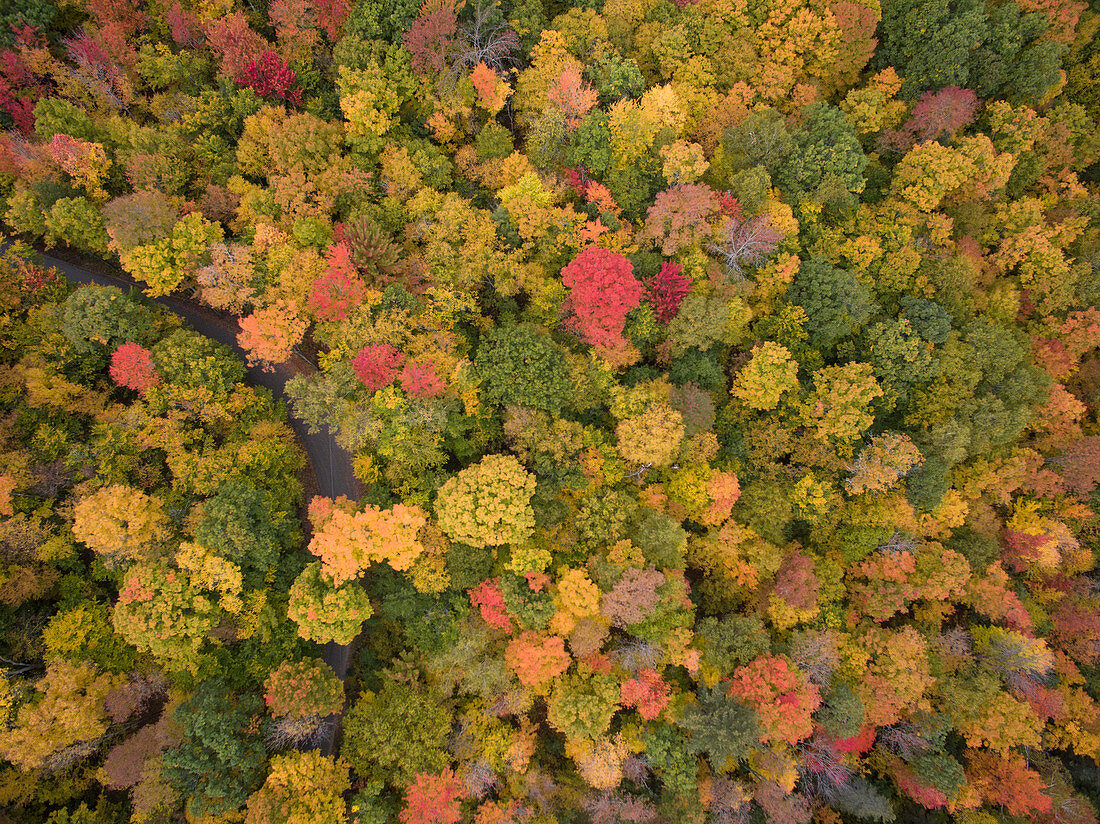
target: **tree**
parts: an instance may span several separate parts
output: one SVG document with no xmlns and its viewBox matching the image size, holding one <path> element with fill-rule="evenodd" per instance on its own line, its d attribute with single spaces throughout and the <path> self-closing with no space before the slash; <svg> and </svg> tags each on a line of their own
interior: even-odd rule
<svg viewBox="0 0 1100 824">
<path fill-rule="evenodd" d="M 216 398 L 223 399 L 230 395 L 236 385 L 242 382 L 246 371 L 243 363 L 226 347 L 190 329 L 179 329 L 162 339 L 151 348 L 153 359 L 163 384 L 190 389 L 205 388 Z"/>
<path fill-rule="evenodd" d="M 803 124 L 801 129 L 793 135 L 792 147 L 775 176 L 777 184 L 792 199 L 807 195 L 823 203 L 850 201 L 862 192 L 865 185 L 864 172 L 867 162 L 855 130 L 840 110 L 823 103 L 813 103 L 802 110 Z"/>
<path fill-rule="evenodd" d="M 994 753 L 984 750 L 969 750 L 968 755 L 968 780 L 985 800 L 1003 807 L 1012 815 L 1024 815 L 1050 812 L 1052 807 L 1051 797 L 1045 793 L 1047 785 L 1035 771 L 1029 768 L 1023 757 L 1016 753 Z"/>
<path fill-rule="evenodd" d="M 657 321 L 663 324 L 669 323 L 676 315 L 683 300 L 691 292 L 692 278 L 682 274 L 683 268 L 682 264 L 664 262 L 657 273 L 645 281 L 646 303 L 653 308 Z"/>
<path fill-rule="evenodd" d="M 701 243 L 712 235 L 713 227 L 707 222 L 719 213 L 721 207 L 718 194 L 704 184 L 680 183 L 657 195 L 652 206 L 648 210 L 645 226 L 639 236 L 652 242 L 667 256 L 671 256 L 686 247 Z"/>
<path fill-rule="evenodd" d="M 277 563 L 281 550 L 289 550 L 299 537 L 289 513 L 278 509 L 269 493 L 245 479 L 233 479 L 222 485 L 215 496 L 203 502 L 199 519 L 194 528 L 195 540 L 224 558 L 238 565 L 256 581 L 262 580 L 272 566 Z"/>
<path fill-rule="evenodd" d="M 530 501 L 535 489 L 535 480 L 514 457 L 507 455 L 488 455 L 476 464 L 466 468 L 448 480 L 437 492 L 435 507 L 439 527 L 453 540 L 480 547 L 519 542 L 528 537 L 534 529 L 534 516 Z"/>
<path fill-rule="evenodd" d="M 270 764 L 270 771 L 261 788 L 248 798 L 245 824 L 342 824 L 346 819 L 346 808 L 342 796 L 350 787 L 347 763 L 339 758 L 334 760 L 317 752 L 295 752 L 272 757 Z"/>
<path fill-rule="evenodd" d="M 147 284 L 146 292 L 152 297 L 159 297 L 171 293 L 188 277 L 192 275 L 207 260 L 211 245 L 221 240 L 223 234 L 220 225 L 209 222 L 198 212 L 192 212 L 176 222 L 169 237 L 135 247 L 120 253 L 119 258 L 123 269 L 135 278 Z"/>
<path fill-rule="evenodd" d="M 48 248 L 62 242 L 86 253 L 102 256 L 107 254 L 109 249 L 109 237 L 106 232 L 101 215 L 93 202 L 83 197 L 67 197 L 56 200 L 45 214 L 43 222 L 44 240 Z"/>
<path fill-rule="evenodd" d="M 524 686 L 539 689 L 565 672 L 572 661 L 565 650 L 563 639 L 554 635 L 542 637 L 533 631 L 525 631 L 511 640 L 505 653 L 505 660 Z"/>
<path fill-rule="evenodd" d="M 751 360 L 738 373 L 729 392 L 751 409 L 766 410 L 776 409 L 783 395 L 798 387 L 798 363 L 792 359 L 790 351 L 785 347 L 772 341 L 767 341 L 753 348 Z"/>
<path fill-rule="evenodd" d="M 344 736 L 341 752 L 359 776 L 396 787 L 408 786 L 419 773 L 443 771 L 450 764 L 450 758 L 444 748 L 451 731 L 451 715 L 447 707 L 430 694 L 417 691 L 407 685 L 388 683 L 377 693 L 363 691 L 344 719 Z"/>
<path fill-rule="evenodd" d="M 928 653 L 928 643 L 913 626 L 905 626 L 898 630 L 866 629 L 860 639 L 860 645 L 870 653 L 871 659 L 864 677 L 854 686 L 864 706 L 866 723 L 877 726 L 884 726 L 895 723 L 909 710 L 916 707 L 932 683 Z"/>
<path fill-rule="evenodd" d="M 418 15 L 402 38 L 403 43 L 412 56 L 412 69 L 422 76 L 426 76 L 431 73 L 441 73 L 447 66 L 448 58 L 452 54 L 457 26 L 457 13 L 453 0 L 424 0 Z"/>
<path fill-rule="evenodd" d="M 170 535 L 169 522 L 160 501 L 139 490 L 117 484 L 104 487 L 81 500 L 74 508 L 73 534 L 76 539 L 103 556 L 107 567 L 118 568 L 139 561 L 156 559 L 164 548 L 163 544 Z"/>
<path fill-rule="evenodd" d="M 776 250 L 783 237 L 782 233 L 775 229 L 768 213 L 746 218 L 738 215 L 727 217 L 723 222 L 717 234 L 717 240 L 706 247 L 709 252 L 717 256 L 725 265 L 727 277 L 738 281 L 744 279 L 746 266 L 758 267 L 763 265 Z"/>
<path fill-rule="evenodd" d="M 327 253 L 324 273 L 314 283 L 308 301 L 309 306 L 319 320 L 329 322 L 341 321 L 346 319 L 350 311 L 361 303 L 365 295 L 366 287 L 350 258 L 350 250 L 345 243 L 337 243 L 330 247 Z"/>
<path fill-rule="evenodd" d="M 264 683 L 264 699 L 269 711 L 276 719 L 267 735 L 268 744 L 299 746 L 315 742 L 320 734 L 329 728 L 325 718 L 341 711 L 344 706 L 344 685 L 329 666 L 315 658 L 297 661 L 285 661 L 270 673 Z"/>
<path fill-rule="evenodd" d="M 111 164 L 101 144 L 88 142 L 65 134 L 55 134 L 50 143 L 50 151 L 54 160 L 73 180 L 81 186 L 89 197 L 96 201 L 104 201 L 107 196 L 103 183 Z"/>
<path fill-rule="evenodd" d="M 1037 105 L 1058 82 L 1057 66 L 1063 47 L 1053 42 L 1041 40 L 1048 24 L 1022 12 L 1019 6 L 991 9 L 977 2 L 940 0 L 893 0 L 883 6 L 883 18 L 880 26 L 881 44 L 876 54 L 876 63 L 881 66 L 893 66 L 906 79 L 903 95 L 912 99 L 920 91 L 948 86 L 970 87 L 982 98 L 1006 97 L 1013 101 Z"/>
<path fill-rule="evenodd" d="M 788 294 L 791 300 L 806 311 L 811 342 L 822 350 L 832 349 L 841 339 L 854 334 L 864 325 L 877 308 L 869 290 L 848 271 L 838 268 L 821 258 L 812 257 L 802 263 Z"/>
<path fill-rule="evenodd" d="M 587 678 L 578 674 L 564 676 L 556 681 L 549 701 L 547 718 L 551 726 L 566 736 L 567 742 L 581 742 L 595 740 L 606 732 L 619 705 L 619 689 L 617 680 L 610 676 L 595 674 Z"/>
<path fill-rule="evenodd" d="M 118 683 L 117 677 L 100 673 L 90 664 L 58 660 L 50 663 L 44 676 L 35 683 L 35 700 L 20 707 L 15 717 L 13 726 L 0 730 L 0 753 L 9 761 L 25 770 L 45 769 L 49 771 L 60 770 L 94 753 L 111 724 L 103 705 L 110 690 Z"/>
<path fill-rule="evenodd" d="M 978 105 L 977 95 L 971 90 L 952 86 L 935 91 L 925 91 L 914 107 L 910 117 L 902 127 L 903 132 L 911 134 L 916 142 L 938 139 L 942 136 L 953 137 L 957 131 L 968 125 L 974 118 Z"/>
<path fill-rule="evenodd" d="M 245 75 L 246 68 L 250 61 L 257 60 L 268 48 L 268 42 L 251 29 L 244 13 L 238 11 L 218 18 L 207 23 L 203 29 L 210 47 L 221 59 L 220 74 L 235 81 Z"/>
<path fill-rule="evenodd" d="M 625 418 L 616 425 L 617 449 L 624 460 L 637 465 L 662 467 L 670 465 L 678 452 L 684 434 L 684 428 L 681 414 L 665 404 L 652 404 L 641 414 Z"/>
<path fill-rule="evenodd" d="M 610 590 L 601 598 L 601 612 L 615 627 L 626 628 L 640 623 L 652 614 L 660 600 L 657 590 L 666 583 L 664 573 L 651 566 L 649 569 L 628 568 Z"/>
<path fill-rule="evenodd" d="M 439 374 L 434 359 L 423 359 L 406 361 L 398 378 L 402 390 L 412 398 L 428 399 L 437 397 L 445 391 L 446 383 Z"/>
<path fill-rule="evenodd" d="M 652 669 L 644 669 L 636 676 L 622 683 L 620 687 L 620 699 L 623 706 L 634 707 L 643 719 L 649 721 L 655 720 L 669 703 L 671 699 L 671 685 L 663 680 L 658 672 Z"/>
<path fill-rule="evenodd" d="M 360 349 L 351 363 L 356 376 L 369 392 L 375 392 L 393 383 L 400 371 L 405 356 L 389 344 L 369 344 Z"/>
<path fill-rule="evenodd" d="M 126 343 L 136 343 L 147 348 L 159 337 L 160 325 L 150 310 L 131 300 L 116 287 L 85 286 L 74 291 L 63 304 L 61 331 L 81 354 L 87 356 L 99 352 L 113 351 Z"/>
<path fill-rule="evenodd" d="M 798 668 L 785 657 L 759 657 L 733 671 L 728 690 L 729 696 L 743 701 L 756 710 L 762 730 L 761 740 L 765 742 L 783 741 L 794 744 L 812 734 L 811 715 L 822 702 L 818 690 Z"/>
<path fill-rule="evenodd" d="M 965 188 L 981 197 L 1004 186 L 1009 179 L 1014 160 L 1010 153 L 998 153 L 986 134 L 959 139 L 953 148 L 935 141 L 922 142 L 907 153 L 898 164 L 891 185 L 892 190 L 899 198 L 924 212 L 931 212 L 937 209 L 946 197 Z"/>
<path fill-rule="evenodd" d="M 802 418 L 806 424 L 815 428 L 819 437 L 833 439 L 837 441 L 850 441 L 858 438 L 875 419 L 871 403 L 884 394 L 874 377 L 872 368 L 869 364 L 849 363 L 842 366 L 825 367 L 814 373 L 815 394 L 802 409 Z"/>
<path fill-rule="evenodd" d="M 522 324 L 514 326 L 496 326 L 480 341 L 474 365 L 484 382 L 480 395 L 488 402 L 508 406 L 516 405 L 558 414 L 570 390 L 563 352 L 548 335 L 541 333 L 531 324 Z"/>
<path fill-rule="evenodd" d="M 466 795 L 466 788 L 451 769 L 446 769 L 437 774 L 427 773 L 419 773 L 414 780 L 406 789 L 406 805 L 399 816 L 402 824 L 457 824 L 461 818 L 460 809 L 460 802 Z"/>
<path fill-rule="evenodd" d="M 582 79 L 579 63 L 569 61 L 547 91 L 547 99 L 549 103 L 559 108 L 566 119 L 567 128 L 574 130 L 582 119 L 597 102 L 597 91 Z"/>
<path fill-rule="evenodd" d="M 479 103 L 490 115 L 495 116 L 503 107 L 512 89 L 488 66 L 484 62 L 480 62 L 471 70 L 470 79 L 477 93 Z"/>
<path fill-rule="evenodd" d="M 236 694 L 219 678 L 211 678 L 201 682 L 193 693 L 174 709 L 174 719 L 179 729 L 181 743 L 163 754 L 164 776 L 185 800 L 188 814 L 198 819 L 208 816 L 219 816 L 239 810 L 262 783 L 266 756 L 259 731 L 260 701 L 254 694 Z"/>
<path fill-rule="evenodd" d="M 573 325 L 589 345 L 616 348 L 625 343 L 622 335 L 627 314 L 639 305 L 643 294 L 642 288 L 633 275 L 633 266 L 627 258 L 599 247 L 591 247 L 581 252 L 561 270 L 563 283 L 570 291 L 568 306 L 573 316 Z"/>
<path fill-rule="evenodd" d="M 273 364 L 281 364 L 290 359 L 293 350 L 301 341 L 309 324 L 308 320 L 299 315 L 297 301 L 279 299 L 274 304 L 257 310 L 240 320 L 241 332 L 237 336 L 238 344 L 247 352 L 247 359 L 250 366 L 262 363 L 269 370 Z"/>
<path fill-rule="evenodd" d="M 860 451 L 855 461 L 849 468 L 850 475 L 845 482 L 845 488 L 851 494 L 861 494 L 865 492 L 880 493 L 890 489 L 911 470 L 923 462 L 923 457 L 908 435 L 888 432 L 873 437 Z"/>
<path fill-rule="evenodd" d="M 904 320 L 888 320 L 877 323 L 865 330 L 864 337 L 869 343 L 868 360 L 873 364 L 876 375 L 899 391 L 904 391 L 907 384 L 929 383 L 938 376 L 940 365 L 933 354 L 931 343 L 924 340 L 914 331 L 909 321 Z"/>
<path fill-rule="evenodd" d="M 250 58 L 245 64 L 241 76 L 235 78 L 238 85 L 250 88 L 262 97 L 270 97 L 296 105 L 301 104 L 301 89 L 293 87 L 297 80 L 297 76 L 278 55 L 269 50 L 264 50 L 259 57 Z"/>
<path fill-rule="evenodd" d="M 369 505 L 359 512 L 352 512 L 343 506 L 333 506 L 328 499 L 314 498 L 309 509 L 314 523 L 314 534 L 309 545 L 309 551 L 321 559 L 323 576 L 337 586 L 353 580 L 373 563 L 385 562 L 398 571 L 408 571 L 424 550 L 418 536 L 427 523 L 427 514 L 418 507 L 398 503 L 386 511 Z"/>
<path fill-rule="evenodd" d="M 301 637 L 322 643 L 333 641 L 340 644 L 350 644 L 358 634 L 364 621 L 373 614 L 368 596 L 361 586 L 354 581 L 335 587 L 323 573 L 321 562 L 308 564 L 289 589 L 288 617 L 298 625 L 298 633 Z"/>
<path fill-rule="evenodd" d="M 109 370 L 110 375 L 117 385 L 143 394 L 159 382 L 159 378 L 152 360 L 151 352 L 139 344 L 131 342 L 118 347 L 112 355 Z"/>
<path fill-rule="evenodd" d="M 123 577 L 118 598 L 112 616 L 112 624 L 116 632 L 141 651 L 149 652 L 167 669 L 197 674 L 200 667 L 199 653 L 211 630 L 219 624 L 223 614 L 215 598 L 198 585 L 192 588 L 190 575 L 163 562 L 155 565 L 138 564 L 130 567 Z"/>
<path fill-rule="evenodd" d="M 266 705 L 274 716 L 288 715 L 301 717 L 330 715 L 340 711 L 344 703 L 343 684 L 328 665 L 316 659 L 308 659 L 299 661 L 285 661 L 269 674 L 264 683 Z"/>
</svg>

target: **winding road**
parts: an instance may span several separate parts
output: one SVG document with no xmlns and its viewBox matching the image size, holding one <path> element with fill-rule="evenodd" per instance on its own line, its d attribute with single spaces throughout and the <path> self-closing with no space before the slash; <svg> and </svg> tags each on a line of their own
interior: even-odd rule
<svg viewBox="0 0 1100 824">
<path fill-rule="evenodd" d="M 358 499 L 360 492 L 358 480 L 354 476 L 350 455 L 337 444 L 333 435 L 326 429 L 311 433 L 304 423 L 290 415 L 290 422 L 313 468 L 320 494 L 332 498 L 343 495 L 353 500 Z M 240 329 L 235 319 L 171 296 L 153 300 L 184 320 L 199 333 L 226 345 L 244 359 L 244 350 L 237 344 L 237 335 Z M 43 263 L 58 270 L 72 283 L 114 286 L 126 291 L 139 285 L 122 275 L 92 270 L 45 253 L 39 253 Z M 249 382 L 269 388 L 277 399 L 285 399 L 285 383 L 295 375 L 316 372 L 316 367 L 296 352 L 293 360 L 267 371 L 257 366 L 247 368 Z M 325 645 L 323 657 L 341 679 L 345 679 L 349 662 L 351 645 L 339 645 L 331 642 Z M 327 754 L 333 752 L 338 726 L 332 729 L 321 750 Z"/>
</svg>

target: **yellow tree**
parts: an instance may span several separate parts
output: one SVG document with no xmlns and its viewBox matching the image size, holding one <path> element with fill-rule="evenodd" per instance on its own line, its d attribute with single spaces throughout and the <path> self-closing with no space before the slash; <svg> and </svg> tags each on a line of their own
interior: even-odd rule
<svg viewBox="0 0 1100 824">
<path fill-rule="evenodd" d="M 783 394 L 795 389 L 798 385 L 797 373 L 798 365 L 787 348 L 772 341 L 767 341 L 753 348 L 752 359 L 739 371 L 731 389 L 731 394 L 752 409 L 771 410 L 776 408 Z"/>
<path fill-rule="evenodd" d="M 627 462 L 644 466 L 664 467 L 670 465 L 677 454 L 685 431 L 681 414 L 664 403 L 651 404 L 643 413 L 622 419 L 616 427 L 617 446 L 619 453 Z"/>
<path fill-rule="evenodd" d="M 106 567 L 114 568 L 140 560 L 151 560 L 155 558 L 170 533 L 168 520 L 160 501 L 139 490 L 124 485 L 116 484 L 102 488 L 81 500 L 74 508 L 73 534 L 75 538 L 103 557 Z"/>
<path fill-rule="evenodd" d="M 801 416 L 804 423 L 816 430 L 818 437 L 841 442 L 851 441 L 859 437 L 875 418 L 870 403 L 884 394 L 873 374 L 873 366 L 863 363 L 849 363 L 844 365 L 824 367 L 814 373 L 815 392 L 802 407 Z"/>
<path fill-rule="evenodd" d="M 476 464 L 466 468 L 448 480 L 438 491 L 435 506 L 438 525 L 451 539 L 477 547 L 493 546 L 508 543 L 517 543 L 526 539 L 534 531 L 534 513 L 530 502 L 537 482 L 512 455 L 488 455 Z"/>
<path fill-rule="evenodd" d="M 20 708 L 10 729 L 0 728 L 0 755 L 23 769 L 60 769 L 93 753 L 111 724 L 103 704 L 107 695 L 119 682 L 119 677 L 98 673 L 92 664 L 55 660 L 47 668 L 46 675 L 35 684 L 35 697 Z"/>
<path fill-rule="evenodd" d="M 262 787 L 248 798 L 245 824 L 342 824 L 346 821 L 343 794 L 350 787 L 348 763 L 342 758 L 334 759 L 313 751 L 274 755 L 271 760 L 269 774 Z"/>
</svg>

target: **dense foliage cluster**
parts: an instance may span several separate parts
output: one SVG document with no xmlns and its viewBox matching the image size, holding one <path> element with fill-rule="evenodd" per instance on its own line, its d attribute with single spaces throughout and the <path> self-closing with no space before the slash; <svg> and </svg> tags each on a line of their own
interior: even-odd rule
<svg viewBox="0 0 1100 824">
<path fill-rule="evenodd" d="M 241 383 L 244 367 L 229 353 L 114 289 L 66 289 L 16 255 L 0 279 L 0 597 L 6 677 L 0 684 L 0 808 L 22 821 L 352 822 L 836 824 L 853 820 L 1095 824 L 1100 796 L 1100 308 L 1100 9 L 1081 0 L 577 0 L 272 0 L 268 3 L 26 0 L 0 12 L 0 215 L 11 232 L 118 262 L 152 297 L 180 291 L 238 319 L 249 361 L 274 367 L 302 348 L 320 367 L 287 383 L 292 412 L 352 455 L 362 500 L 313 498 L 305 547 L 296 525 L 298 455 L 270 397 Z M 354 643 L 345 696 L 318 657 L 325 642 Z M 309 750 L 339 724 L 339 754 Z"/>
<path fill-rule="evenodd" d="M 19 250 L 8 250 L 0 261 L 0 298 L 4 309 L 0 452 L 0 547 L 2 699 L 0 798 L 19 821 L 111 821 L 165 819 L 185 800 L 193 814 L 239 809 L 264 780 L 266 737 L 280 747 L 315 739 L 322 717 L 340 711 L 344 703 L 342 684 L 287 622 L 287 588 L 306 562 L 296 508 L 303 494 L 298 474 L 304 462 L 284 412 L 267 391 L 245 384 L 243 365 L 230 352 L 180 326 L 180 321 L 113 288 L 68 286 L 54 271 L 35 267 Z M 273 718 L 266 722 L 256 698 L 266 681 Z M 155 381 L 133 379 L 151 373 Z"/>
</svg>

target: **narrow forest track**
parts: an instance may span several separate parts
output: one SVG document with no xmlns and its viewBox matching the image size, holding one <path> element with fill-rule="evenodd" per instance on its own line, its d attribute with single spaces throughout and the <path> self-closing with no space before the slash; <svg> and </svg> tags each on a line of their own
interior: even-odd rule
<svg viewBox="0 0 1100 824">
<path fill-rule="evenodd" d="M 312 433 L 304 423 L 290 415 L 289 420 L 312 466 L 319 494 L 331 498 L 343 496 L 356 501 L 360 493 L 359 483 L 354 474 L 350 457 L 327 428 Z M 227 346 L 245 360 L 245 353 L 236 340 L 240 329 L 236 319 L 172 296 L 151 299 L 186 322 L 196 331 Z M 124 291 L 141 287 L 136 282 L 120 274 L 94 270 L 40 251 L 42 262 L 58 270 L 72 283 L 119 287 Z M 255 366 L 247 368 L 248 381 L 269 389 L 277 399 L 286 400 L 285 387 L 288 380 L 297 375 L 315 373 L 317 367 L 296 352 L 292 360 L 268 370 Z M 342 681 L 346 678 L 352 645 L 341 645 L 331 642 L 324 647 L 323 659 L 336 673 Z M 338 723 L 332 729 L 321 751 L 331 755 L 340 727 Z"/>
</svg>

